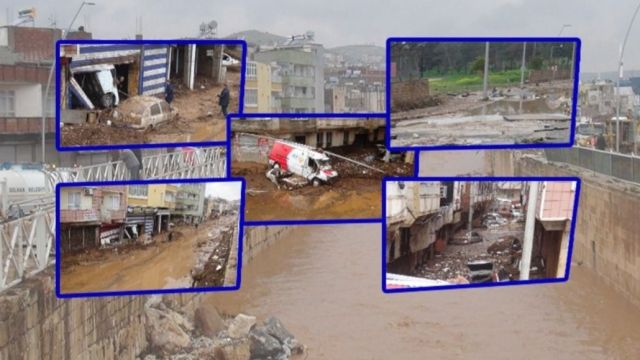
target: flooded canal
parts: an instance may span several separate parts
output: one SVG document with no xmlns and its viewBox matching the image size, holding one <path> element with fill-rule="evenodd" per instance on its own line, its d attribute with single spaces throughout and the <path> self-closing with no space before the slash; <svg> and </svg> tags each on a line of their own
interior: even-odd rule
<svg viewBox="0 0 640 360">
<path fill-rule="evenodd" d="M 241 291 L 207 295 L 207 301 L 225 312 L 254 314 L 263 319 L 271 315 L 279 317 L 291 332 L 308 347 L 308 359 L 423 359 L 428 358 L 445 359 L 474 358 L 507 359 L 524 358 L 584 359 L 636 358 L 640 351 L 640 311 L 592 275 L 589 270 L 574 265 L 569 283 L 484 289 L 453 290 L 417 293 L 383 294 L 381 290 L 381 226 L 376 224 L 361 225 L 301 226 L 265 250 L 243 269 Z"/>
</svg>

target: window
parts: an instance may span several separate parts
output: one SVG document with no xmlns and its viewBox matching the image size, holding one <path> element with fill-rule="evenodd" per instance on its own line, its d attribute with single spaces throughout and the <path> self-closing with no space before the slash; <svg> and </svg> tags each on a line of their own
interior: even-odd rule
<svg viewBox="0 0 640 360">
<path fill-rule="evenodd" d="M 0 90 L 0 116 L 9 117 L 15 116 L 15 91 L 11 90 Z"/>
<path fill-rule="evenodd" d="M 172 192 L 166 192 L 165 195 L 165 202 L 175 202 L 175 194 Z"/>
<path fill-rule="evenodd" d="M 332 132 L 327 132 L 326 135 L 326 145 L 327 147 L 331 147 L 332 145 Z"/>
<path fill-rule="evenodd" d="M 76 209 L 80 209 L 81 197 L 81 193 L 79 192 L 70 192 L 68 195 L 68 209 L 72 209 L 72 210 Z"/>
<path fill-rule="evenodd" d="M 257 66 L 255 62 L 247 62 L 246 65 L 246 78 L 249 79 L 256 79 L 257 77 Z"/>
<path fill-rule="evenodd" d="M 153 116 L 160 115 L 161 113 L 159 104 L 155 104 L 151 106 L 150 110 L 151 116 Z"/>
<path fill-rule="evenodd" d="M 323 141 L 323 135 L 320 131 L 318 134 L 317 132 L 317 147 L 322 147 Z"/>
<path fill-rule="evenodd" d="M 258 102 L 257 95 L 257 90 L 255 89 L 245 89 L 244 100 L 245 106 L 257 106 L 257 100 Z"/>
<path fill-rule="evenodd" d="M 148 187 L 145 185 L 130 185 L 128 191 L 130 196 L 135 197 L 148 197 Z"/>
<path fill-rule="evenodd" d="M 344 131 L 343 134 L 343 145 L 345 145 L 345 146 L 349 144 L 349 133 L 348 131 Z"/>
<path fill-rule="evenodd" d="M 118 210 L 120 207 L 120 194 L 111 194 L 113 195 L 108 195 L 105 199 L 105 207 L 109 210 Z"/>
</svg>

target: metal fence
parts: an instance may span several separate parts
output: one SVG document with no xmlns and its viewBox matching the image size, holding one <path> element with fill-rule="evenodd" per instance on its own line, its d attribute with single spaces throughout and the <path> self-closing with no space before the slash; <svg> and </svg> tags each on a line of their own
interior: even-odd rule
<svg viewBox="0 0 640 360">
<path fill-rule="evenodd" d="M 546 159 L 553 162 L 560 162 L 573 165 L 605 175 L 636 183 L 640 183 L 640 158 L 635 156 L 581 147 L 575 147 L 564 149 L 545 149 Z"/>
<path fill-rule="evenodd" d="M 51 195 L 45 197 L 35 210 L 19 218 L 8 220 L 0 220 L 0 291 L 4 290 L 19 283 L 24 279 L 47 268 L 55 263 L 55 197 Z M 211 147 L 192 152 L 182 152 L 164 153 L 143 157 L 143 177 L 148 179 L 157 178 L 173 179 L 180 178 L 202 178 L 206 177 L 217 178 L 226 176 L 226 149 L 219 147 Z M 71 181 L 102 181 L 125 180 L 130 178 L 129 172 L 121 161 L 75 168 Z"/>
</svg>

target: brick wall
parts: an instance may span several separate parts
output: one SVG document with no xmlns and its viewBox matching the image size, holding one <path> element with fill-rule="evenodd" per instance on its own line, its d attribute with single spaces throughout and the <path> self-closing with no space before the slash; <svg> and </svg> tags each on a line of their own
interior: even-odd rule
<svg viewBox="0 0 640 360">
<path fill-rule="evenodd" d="M 54 57 L 54 42 L 61 37 L 61 30 L 48 28 L 22 27 L 13 26 L 9 28 L 9 45 L 15 52 L 23 55 L 25 59 L 30 61 L 49 60 Z"/>
<path fill-rule="evenodd" d="M 427 99 L 429 98 L 430 92 L 428 79 L 415 79 L 413 80 L 397 81 L 392 83 L 391 95 L 392 107 L 393 111 L 418 107 Z"/>
<path fill-rule="evenodd" d="M 40 134 L 42 126 L 42 118 L 0 118 L 0 134 L 12 134 L 16 135 L 27 134 Z M 46 118 L 45 129 L 47 133 L 55 133 L 55 118 Z"/>
<path fill-rule="evenodd" d="M 565 166 L 561 167 L 531 158 L 521 158 L 515 172 L 520 176 L 580 176 L 582 181 L 573 251 L 573 263 L 579 263 L 591 269 L 599 276 L 634 303 L 640 306 L 640 228 L 640 224 L 637 220 L 637 210 L 640 206 L 640 186 L 613 182 L 602 177 L 597 178 L 590 174 L 579 173 L 574 169 Z"/>
</svg>

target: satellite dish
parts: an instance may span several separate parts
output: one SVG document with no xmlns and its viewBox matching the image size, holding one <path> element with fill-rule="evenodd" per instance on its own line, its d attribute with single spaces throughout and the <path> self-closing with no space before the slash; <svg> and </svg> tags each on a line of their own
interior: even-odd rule
<svg viewBox="0 0 640 360">
<path fill-rule="evenodd" d="M 218 25 L 217 21 L 213 20 L 208 23 L 208 26 L 210 30 L 214 30 L 217 29 Z"/>
</svg>

